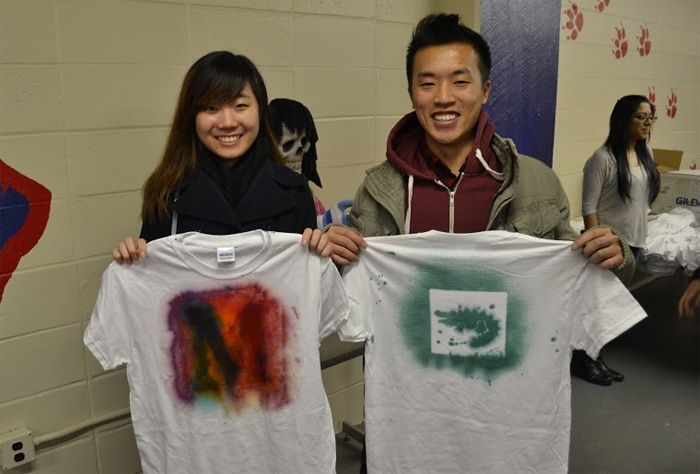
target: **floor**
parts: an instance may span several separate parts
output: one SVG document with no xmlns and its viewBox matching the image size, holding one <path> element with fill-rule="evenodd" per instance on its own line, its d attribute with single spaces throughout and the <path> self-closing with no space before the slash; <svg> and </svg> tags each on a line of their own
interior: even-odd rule
<svg viewBox="0 0 700 474">
<path fill-rule="evenodd" d="M 610 366 L 622 372 L 626 377 L 626 381 L 607 387 L 596 386 L 575 378 L 572 382 L 572 424 L 569 473 L 577 474 L 700 474 L 700 319 L 678 320 L 676 316 L 676 305 L 687 281 L 681 273 L 672 276 L 660 278 L 633 292 L 634 295 L 650 316 L 608 345 L 604 351 L 605 359 Z M 337 439 L 338 474 L 354 474 L 359 471 L 360 445 L 356 441 Z"/>
</svg>

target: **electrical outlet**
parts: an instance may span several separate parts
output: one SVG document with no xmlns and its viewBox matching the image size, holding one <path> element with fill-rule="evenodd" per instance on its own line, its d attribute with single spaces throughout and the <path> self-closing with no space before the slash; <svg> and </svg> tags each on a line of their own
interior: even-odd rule
<svg viewBox="0 0 700 474">
<path fill-rule="evenodd" d="M 32 462 L 35 458 L 35 453 L 34 444 L 31 433 L 25 426 L 16 426 L 8 431 L 0 434 L 0 467 L 5 471 Z"/>
</svg>

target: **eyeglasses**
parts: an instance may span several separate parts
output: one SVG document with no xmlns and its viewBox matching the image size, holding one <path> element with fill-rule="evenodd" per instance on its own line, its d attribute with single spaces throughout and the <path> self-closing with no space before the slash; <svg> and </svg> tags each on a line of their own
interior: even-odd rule
<svg viewBox="0 0 700 474">
<path fill-rule="evenodd" d="M 648 120 L 654 123 L 659 118 L 656 116 L 649 115 L 643 114 L 638 114 L 631 116 L 634 118 L 642 122 L 646 122 Z"/>
</svg>

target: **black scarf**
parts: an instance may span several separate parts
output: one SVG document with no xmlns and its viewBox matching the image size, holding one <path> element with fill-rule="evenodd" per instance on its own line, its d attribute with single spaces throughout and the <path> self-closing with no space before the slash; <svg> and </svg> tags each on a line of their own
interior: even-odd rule
<svg viewBox="0 0 700 474">
<path fill-rule="evenodd" d="M 235 210 L 251 184 L 268 159 L 270 159 L 269 145 L 263 136 L 259 135 L 251 147 L 241 156 L 235 159 L 233 167 L 229 167 L 232 160 L 219 157 L 200 143 L 201 158 L 200 163 L 201 168 L 216 184 Z"/>
</svg>

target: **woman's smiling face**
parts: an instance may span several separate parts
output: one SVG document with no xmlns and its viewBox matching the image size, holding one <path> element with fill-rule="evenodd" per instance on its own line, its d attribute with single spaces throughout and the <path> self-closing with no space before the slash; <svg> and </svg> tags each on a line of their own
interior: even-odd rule
<svg viewBox="0 0 700 474">
<path fill-rule="evenodd" d="M 198 112 L 195 118 L 195 126 L 197 135 L 204 146 L 213 153 L 221 158 L 234 160 L 245 154 L 255 141 L 258 135 L 260 128 L 259 109 L 257 100 L 249 84 L 245 84 L 238 97 L 228 102 L 211 105 Z"/>
</svg>

